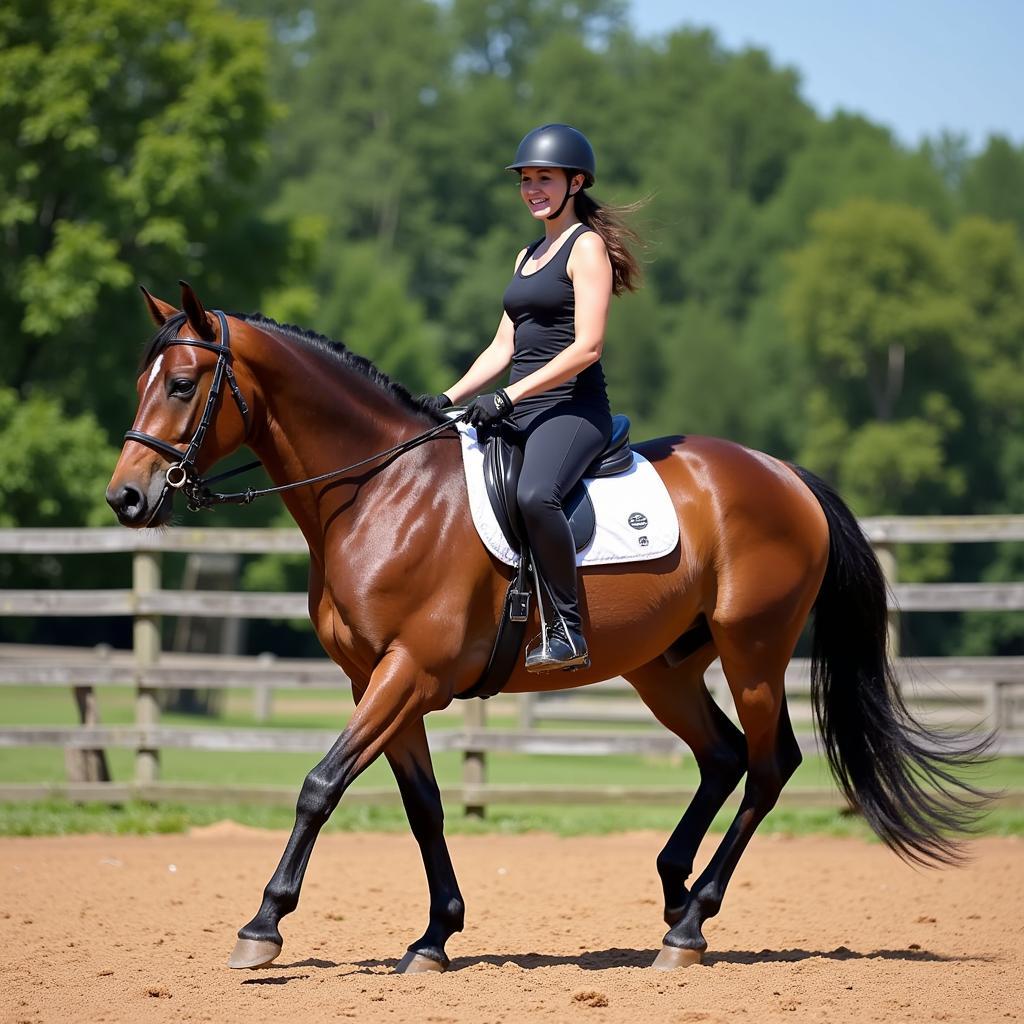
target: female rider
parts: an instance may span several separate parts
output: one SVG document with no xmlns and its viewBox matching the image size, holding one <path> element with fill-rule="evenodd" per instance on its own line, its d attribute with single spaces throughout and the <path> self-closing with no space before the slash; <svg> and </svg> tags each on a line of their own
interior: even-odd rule
<svg viewBox="0 0 1024 1024">
<path fill-rule="evenodd" d="M 595 159 L 591 145 L 581 132 L 565 124 L 548 124 L 525 135 L 508 170 L 519 172 L 521 197 L 535 220 L 544 221 L 545 236 L 519 252 L 514 275 L 503 296 L 504 312 L 493 340 L 461 379 L 433 400 L 438 411 L 473 396 L 511 365 L 509 386 L 477 397 L 467 405 L 466 418 L 476 427 L 502 422 L 503 433 L 524 452 L 516 496 L 539 571 L 547 583 L 554 614 L 548 633 L 527 650 L 526 667 L 537 672 L 589 664 L 579 609 L 574 543 L 561 503 L 611 437 L 611 417 L 600 359 L 610 297 L 637 286 L 638 267 L 625 242 L 637 237 L 585 192 L 595 181 Z"/>
</svg>

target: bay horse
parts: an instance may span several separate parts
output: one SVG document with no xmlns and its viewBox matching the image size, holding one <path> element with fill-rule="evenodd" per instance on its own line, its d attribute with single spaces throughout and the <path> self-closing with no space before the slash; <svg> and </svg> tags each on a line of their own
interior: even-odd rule
<svg viewBox="0 0 1024 1024">
<path fill-rule="evenodd" d="M 397 965 L 398 972 L 444 970 L 446 941 L 464 926 L 464 905 L 443 833 L 443 813 L 423 720 L 469 689 L 487 665 L 511 572 L 486 551 L 471 521 L 458 434 L 369 362 L 338 343 L 257 315 L 211 314 L 183 281 L 181 310 L 142 291 L 158 331 L 144 352 L 137 386 L 139 406 L 106 494 L 121 524 L 139 529 L 168 523 L 176 489 L 191 490 L 195 477 L 244 444 L 255 453 L 276 485 L 327 476 L 282 494 L 310 551 L 309 613 L 324 650 L 349 676 L 356 705 L 348 725 L 301 785 L 292 832 L 254 918 L 242 927 L 228 965 L 258 968 L 282 952 L 281 918 L 296 908 L 303 876 L 318 833 L 352 781 L 382 753 L 391 764 L 430 887 L 428 926 Z M 812 694 L 822 743 L 839 786 L 883 841 L 910 862 L 949 863 L 960 855 L 955 833 L 968 830 L 982 794 L 956 775 L 979 756 L 914 722 L 901 700 L 887 652 L 886 585 L 877 560 L 851 511 L 827 484 L 801 468 L 721 439 L 679 435 L 636 444 L 665 482 L 679 516 L 680 541 L 673 553 L 652 561 L 582 569 L 580 593 L 593 664 L 577 672 L 531 675 L 519 663 L 505 689 L 513 693 L 565 689 L 623 675 L 659 721 L 691 748 L 700 772 L 699 788 L 657 860 L 668 930 L 654 966 L 667 968 L 699 962 L 706 947 L 703 923 L 718 913 L 738 859 L 802 758 L 787 711 L 783 676 L 805 624 L 814 611 Z M 690 889 L 686 885 L 700 843 L 717 813 L 745 775 L 741 804 L 720 845 Z M 720 658 L 738 716 L 738 729 L 711 698 L 703 676 L 715 657 Z M 331 473 L 348 462 L 360 469 Z"/>
</svg>

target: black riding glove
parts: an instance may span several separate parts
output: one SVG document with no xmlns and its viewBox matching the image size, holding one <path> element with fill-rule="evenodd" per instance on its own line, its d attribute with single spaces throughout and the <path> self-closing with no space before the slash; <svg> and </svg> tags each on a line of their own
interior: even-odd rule
<svg viewBox="0 0 1024 1024">
<path fill-rule="evenodd" d="M 419 402 L 432 412 L 439 414 L 444 410 L 452 406 L 454 404 L 447 394 L 442 393 L 435 395 L 430 395 L 426 394 L 419 396 Z"/>
<path fill-rule="evenodd" d="M 513 409 L 513 404 L 504 389 L 498 388 L 495 392 L 479 396 L 467 405 L 465 413 L 465 420 L 475 427 L 485 426 L 503 419 L 509 416 Z"/>
</svg>

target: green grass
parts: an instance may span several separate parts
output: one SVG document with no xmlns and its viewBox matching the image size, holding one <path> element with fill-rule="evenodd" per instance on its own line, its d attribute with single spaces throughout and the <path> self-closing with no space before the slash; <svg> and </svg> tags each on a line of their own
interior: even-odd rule
<svg viewBox="0 0 1024 1024">
<path fill-rule="evenodd" d="M 0 835 L 13 836 L 61 835 L 87 833 L 143 834 L 177 832 L 227 819 L 253 827 L 287 830 L 295 820 L 292 809 L 235 804 L 213 805 L 153 805 L 133 803 L 117 807 L 96 804 L 79 805 L 58 801 L 0 804 Z M 559 835 L 602 834 L 627 830 L 652 829 L 669 834 L 679 820 L 680 810 L 659 807 L 515 806 L 489 805 L 486 819 L 466 818 L 458 808 L 448 808 L 445 831 L 450 834 L 515 834 L 542 829 Z M 869 837 L 869 832 L 859 820 L 829 811 L 786 811 L 776 812 L 762 827 L 762 831 L 791 833 L 818 832 Z M 325 831 L 408 831 L 409 827 L 401 806 L 345 807 L 344 800 L 327 824 Z M 725 831 L 733 812 L 728 810 L 717 818 L 713 831 Z"/>
<path fill-rule="evenodd" d="M 294 817 L 291 809 L 238 804 L 185 806 L 133 804 L 117 807 L 50 802 L 0 804 L 0 835 L 36 835 L 93 832 L 130 833 L 171 832 L 224 819 L 265 828 L 289 828 Z M 630 756 L 584 757 L 535 755 L 491 754 L 486 763 L 490 783 L 641 786 L 664 785 L 695 786 L 698 779 L 693 759 Z M 464 818 L 459 807 L 448 807 L 449 832 L 520 832 L 539 828 L 564 835 L 648 828 L 670 832 L 683 809 L 625 804 L 588 806 L 490 806 L 485 821 Z M 296 792 L 309 769 L 319 759 L 317 755 L 167 750 L 161 753 L 161 779 L 173 782 L 288 786 Z M 74 725 L 78 716 L 69 691 L 60 688 L 0 687 L 0 720 L 6 724 Z M 352 705 L 345 694 L 287 692 L 267 727 L 342 728 Z M 64 755 L 60 748 L 0 748 L 0 782 L 61 782 L 65 780 Z M 861 821 L 833 810 L 779 807 L 761 827 L 761 831 L 870 835 Z M 327 827 L 333 830 L 407 830 L 404 814 L 399 806 L 352 806 L 343 801 Z M 1024 789 L 1024 759 L 999 758 L 975 772 L 974 780 L 988 789 Z M 126 688 L 100 688 L 97 695 L 104 724 L 130 724 L 133 716 L 132 692 Z M 997 806 L 987 814 L 982 827 L 987 833 L 1024 835 L 1024 809 Z M 788 791 L 831 785 L 827 767 L 821 758 L 807 758 L 787 787 Z M 217 726 L 254 726 L 250 693 L 234 690 Z M 441 787 L 460 784 L 463 763 L 459 753 L 436 753 L 433 762 Z M 365 772 L 352 789 L 395 787 L 390 771 L 382 759 Z M 111 749 L 107 759 L 115 782 L 131 780 L 134 753 Z M 168 714 L 162 720 L 168 724 L 200 727 L 206 720 Z M 437 728 L 459 727 L 459 715 L 436 717 Z M 717 818 L 714 829 L 724 830 L 734 811 L 728 809 Z M 510 728 L 515 720 L 491 714 L 490 722 Z"/>
<path fill-rule="evenodd" d="M 293 812 L 286 808 L 237 804 L 185 805 L 132 803 L 113 807 L 98 804 L 76 805 L 59 800 L 33 803 L 0 803 L 0 836 L 34 836 L 102 833 L 115 834 L 173 833 L 227 819 L 257 828 L 288 830 L 294 822 Z M 677 823 L 682 809 L 645 806 L 514 806 L 489 805 L 485 820 L 464 817 L 458 807 L 447 807 L 446 832 L 450 834 L 514 834 L 540 830 L 564 836 L 595 835 L 648 828 L 668 835 Z M 873 834 L 859 818 L 828 809 L 777 807 L 759 828 L 759 834 L 854 836 L 875 842 Z M 409 831 L 404 813 L 399 806 L 346 806 L 344 800 L 325 827 L 328 832 L 371 831 Z M 1024 835 L 1024 809 L 996 809 L 987 814 L 980 833 L 987 835 Z M 734 812 L 728 809 L 717 816 L 711 832 L 724 833 Z"/>
</svg>

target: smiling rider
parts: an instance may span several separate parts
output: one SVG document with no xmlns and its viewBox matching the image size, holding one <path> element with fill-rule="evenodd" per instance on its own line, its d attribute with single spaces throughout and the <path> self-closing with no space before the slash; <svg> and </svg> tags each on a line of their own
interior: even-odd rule
<svg viewBox="0 0 1024 1024">
<path fill-rule="evenodd" d="M 546 582 L 554 616 L 547 636 L 538 638 L 526 651 L 527 669 L 540 672 L 589 664 L 579 607 L 575 550 L 562 502 L 610 438 L 612 425 L 605 379 L 600 361 L 610 298 L 638 285 L 639 270 L 626 242 L 637 238 L 609 208 L 598 203 L 586 191 L 595 183 L 595 155 L 590 143 L 580 131 L 566 124 L 546 124 L 527 133 L 507 169 L 519 174 L 520 194 L 532 217 L 543 225 L 544 235 L 520 251 L 503 298 L 504 311 L 494 337 L 461 379 L 433 400 L 438 410 L 466 401 L 511 366 L 508 386 L 475 397 L 467 406 L 467 420 L 475 426 L 497 428 L 524 453 L 516 498 L 539 571 Z"/>
</svg>

